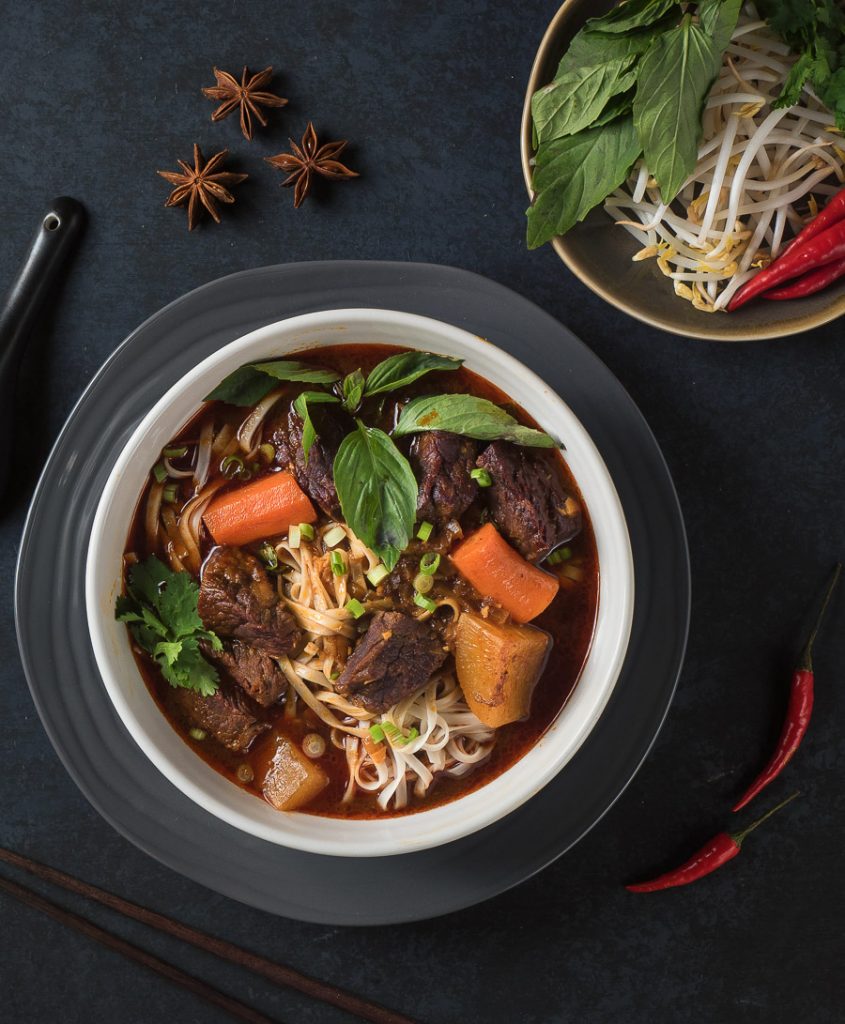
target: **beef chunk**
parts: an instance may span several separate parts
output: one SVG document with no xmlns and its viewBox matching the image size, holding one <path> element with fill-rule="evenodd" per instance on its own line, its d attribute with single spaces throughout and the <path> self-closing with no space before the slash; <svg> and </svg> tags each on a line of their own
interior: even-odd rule
<svg viewBox="0 0 845 1024">
<path fill-rule="evenodd" d="M 240 691 L 221 686 L 213 696 L 204 697 L 191 690 L 182 688 L 174 689 L 170 695 L 173 703 L 178 710 L 191 725 L 205 730 L 228 749 L 238 752 L 247 751 L 257 735 L 269 728 L 268 723 L 261 721 L 256 709 Z"/>
<path fill-rule="evenodd" d="M 265 652 L 240 641 L 225 642 L 223 651 L 213 651 L 208 644 L 203 645 L 203 655 L 211 661 L 261 706 L 266 707 L 278 701 L 286 687 L 286 678 L 276 662 Z"/>
<path fill-rule="evenodd" d="M 474 440 L 444 431 L 431 431 L 419 435 L 414 439 L 411 449 L 411 456 L 416 465 L 419 482 L 417 509 L 419 518 L 440 523 L 459 518 L 472 503 L 478 492 L 478 485 L 470 476 L 478 451 L 478 445 Z"/>
<path fill-rule="evenodd" d="M 300 641 L 301 633 L 294 620 L 281 601 L 271 578 L 259 560 L 242 548 L 223 546 L 214 549 L 205 562 L 202 570 L 198 610 L 204 626 L 221 636 L 243 641 L 256 649 L 269 655 L 280 656 L 291 651 Z"/>
<path fill-rule="evenodd" d="M 271 439 L 276 451 L 275 462 L 292 472 L 300 486 L 309 496 L 328 515 L 336 519 L 340 513 L 340 506 L 333 478 L 333 461 L 342 440 L 354 426 L 343 414 L 320 405 L 309 407 L 309 413 L 318 436 L 310 449 L 307 464 L 302 443 L 303 422 L 291 405 L 288 415 L 275 426 Z"/>
<path fill-rule="evenodd" d="M 379 612 L 374 615 L 367 632 L 358 642 L 342 674 L 336 684 L 336 688 L 353 702 L 376 714 L 382 712 L 419 690 L 442 664 L 447 655 L 431 624 L 419 621 L 400 612 Z"/>
<path fill-rule="evenodd" d="M 487 491 L 491 516 L 498 528 L 527 559 L 533 562 L 541 561 L 556 547 L 572 539 L 581 530 L 581 510 L 579 504 L 564 491 L 550 453 L 528 449 L 503 441 L 493 441 L 477 460 L 478 466 L 487 469 L 494 481 Z"/>
</svg>

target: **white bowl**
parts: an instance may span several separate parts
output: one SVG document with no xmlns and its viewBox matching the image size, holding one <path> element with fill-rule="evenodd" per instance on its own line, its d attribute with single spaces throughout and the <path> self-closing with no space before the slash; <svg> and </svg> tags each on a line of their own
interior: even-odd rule
<svg viewBox="0 0 845 1024">
<path fill-rule="evenodd" d="M 394 855 L 434 847 L 476 832 L 514 810 L 545 786 L 571 759 L 595 725 L 617 681 L 627 647 L 632 620 L 634 584 L 632 555 L 623 511 L 609 473 L 588 434 L 564 402 L 533 372 L 493 345 L 451 325 L 420 316 L 382 309 L 346 309 L 302 315 L 264 327 L 237 339 L 200 363 L 158 401 L 134 432 L 112 470 L 100 500 L 91 535 L 86 568 L 87 617 L 95 656 L 105 687 L 124 725 L 153 764 L 178 788 L 203 808 L 240 830 L 278 844 L 315 853 L 354 857 Z M 538 743 L 515 765 L 479 789 L 448 804 L 406 816 L 363 820 L 345 820 L 298 813 L 282 813 L 231 783 L 200 759 L 172 728 L 151 697 L 134 661 L 125 626 L 114 619 L 114 601 L 121 588 L 121 563 L 129 524 L 149 470 L 164 446 L 219 381 L 242 364 L 337 343 L 388 343 L 465 358 L 467 367 L 497 385 L 537 419 L 541 427 L 566 442 L 566 458 L 589 509 L 596 538 L 600 571 L 600 598 L 593 641 L 579 681 L 567 703 Z"/>
</svg>

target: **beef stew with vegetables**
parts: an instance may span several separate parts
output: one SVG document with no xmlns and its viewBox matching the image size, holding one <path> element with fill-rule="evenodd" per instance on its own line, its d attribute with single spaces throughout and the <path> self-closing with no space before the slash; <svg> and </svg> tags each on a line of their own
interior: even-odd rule
<svg viewBox="0 0 845 1024">
<path fill-rule="evenodd" d="M 115 615 L 127 624 L 137 662 L 152 696 L 179 735 L 213 768 L 278 809 L 340 817 L 380 817 L 414 812 L 453 800 L 497 777 L 532 747 L 556 717 L 576 684 L 591 642 L 598 598 L 598 562 L 589 515 L 555 439 L 544 433 L 500 390 L 449 357 L 379 345 L 337 345 L 242 367 L 225 379 L 161 453 L 137 506 L 124 555 L 124 588 Z"/>
</svg>

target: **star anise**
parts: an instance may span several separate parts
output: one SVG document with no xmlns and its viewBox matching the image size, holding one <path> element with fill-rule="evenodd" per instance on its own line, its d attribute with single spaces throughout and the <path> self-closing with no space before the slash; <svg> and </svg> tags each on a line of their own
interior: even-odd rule
<svg viewBox="0 0 845 1024">
<path fill-rule="evenodd" d="M 216 222 L 220 224 L 220 216 L 214 200 L 230 204 L 234 202 L 234 198 L 226 187 L 238 184 L 248 178 L 247 174 L 216 171 L 228 154 L 228 150 L 219 151 L 206 162 L 198 145 L 194 143 L 194 168 L 182 160 L 176 160 L 184 173 L 160 171 L 156 172 L 173 185 L 174 189 L 165 203 L 166 208 L 188 202 L 188 229 L 192 231 L 200 217 L 202 206 Z"/>
<path fill-rule="evenodd" d="M 213 71 L 218 84 L 214 87 L 205 87 L 201 90 L 206 97 L 222 101 L 219 106 L 212 114 L 212 121 L 216 122 L 225 118 L 237 108 L 240 107 L 240 123 L 243 134 L 248 141 L 253 139 L 253 125 L 252 118 L 255 117 L 264 128 L 268 125 L 260 107 L 284 107 L 289 100 L 261 90 L 269 83 L 273 73 L 272 65 L 246 79 L 249 71 L 244 65 L 240 84 L 234 76 L 215 67 Z"/>
<path fill-rule="evenodd" d="M 310 121 L 299 145 L 289 139 L 292 152 L 264 158 L 267 162 L 285 172 L 289 175 L 281 184 L 285 187 L 294 186 L 294 206 L 299 207 L 309 193 L 315 173 L 329 180 L 343 180 L 360 176 L 336 159 L 348 145 L 347 140 L 340 140 L 319 145 L 314 125 Z"/>
</svg>

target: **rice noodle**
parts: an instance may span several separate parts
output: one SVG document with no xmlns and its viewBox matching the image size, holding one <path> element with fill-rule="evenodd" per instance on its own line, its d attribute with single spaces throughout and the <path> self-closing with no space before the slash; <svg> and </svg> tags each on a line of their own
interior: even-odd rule
<svg viewBox="0 0 845 1024">
<path fill-rule="evenodd" d="M 605 211 L 641 243 L 634 260 L 656 259 L 659 269 L 674 282 L 676 292 L 704 312 L 722 311 L 737 288 L 771 260 L 814 212 L 814 195 L 828 196 L 837 190 L 832 182 L 845 183 L 845 153 L 842 139 L 833 126 L 834 116 L 806 86 L 798 104 L 785 110 L 771 107 L 796 57 L 757 15 L 752 4 L 747 4 L 727 49 L 723 65 L 707 99 L 697 166 L 670 207 L 662 203 L 659 190 L 643 159 L 636 163 L 626 183 L 605 200 Z"/>
</svg>

